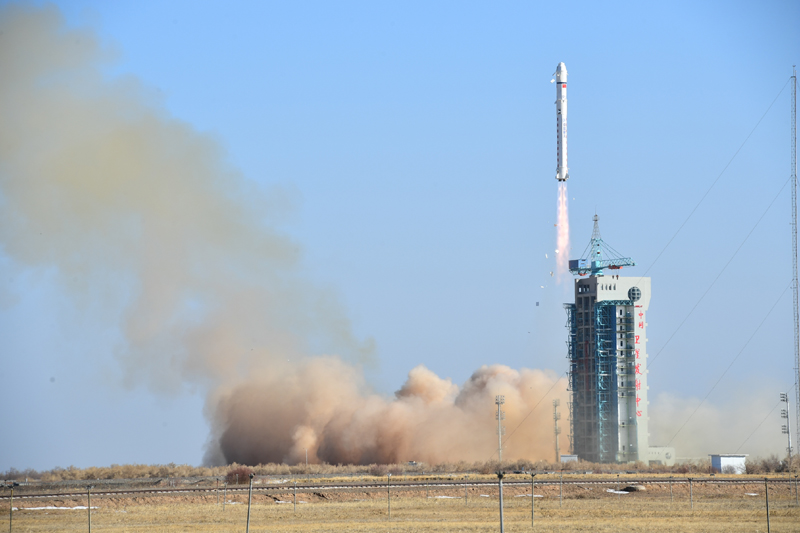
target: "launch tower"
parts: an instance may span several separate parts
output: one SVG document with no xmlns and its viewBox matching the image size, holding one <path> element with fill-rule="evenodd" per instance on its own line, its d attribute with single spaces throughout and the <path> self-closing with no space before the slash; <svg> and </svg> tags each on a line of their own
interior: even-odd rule
<svg viewBox="0 0 800 533">
<path fill-rule="evenodd" d="M 571 441 L 572 453 L 587 461 L 603 463 L 641 461 L 647 463 L 651 456 L 648 439 L 646 316 L 650 300 L 650 278 L 622 277 L 618 273 L 623 267 L 636 265 L 630 258 L 623 257 L 601 239 L 597 214 L 591 240 L 581 259 L 569 261 L 569 269 L 576 277 L 574 285 L 574 303 L 564 304 L 567 312 L 570 405 Z"/>
</svg>

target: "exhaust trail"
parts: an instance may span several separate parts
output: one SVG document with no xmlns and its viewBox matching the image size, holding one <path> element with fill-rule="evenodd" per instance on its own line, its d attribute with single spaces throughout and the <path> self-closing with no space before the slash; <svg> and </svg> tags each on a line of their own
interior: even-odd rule
<svg viewBox="0 0 800 533">
<path fill-rule="evenodd" d="M 557 264 L 557 282 L 560 283 L 564 279 L 568 278 L 568 261 L 570 248 L 568 204 L 567 193 L 567 186 L 566 182 L 559 182 L 557 216 L 557 252 L 556 256 Z"/>
</svg>

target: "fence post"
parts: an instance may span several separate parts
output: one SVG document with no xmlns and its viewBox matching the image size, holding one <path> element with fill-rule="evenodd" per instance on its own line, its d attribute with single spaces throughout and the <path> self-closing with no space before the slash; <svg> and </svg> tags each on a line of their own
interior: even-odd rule
<svg viewBox="0 0 800 533">
<path fill-rule="evenodd" d="M 296 495 L 297 493 L 296 488 L 296 479 L 294 482 L 294 513 L 296 513 L 296 506 L 297 502 Z"/>
<path fill-rule="evenodd" d="M 563 468 L 560 473 L 560 497 L 559 506 L 562 507 L 563 505 Z"/>
<path fill-rule="evenodd" d="M 391 508 L 390 489 L 390 485 L 391 473 L 387 473 L 387 503 L 388 515 L 388 519 L 391 519 Z"/>
<path fill-rule="evenodd" d="M 670 476 L 669 485 L 670 489 L 670 493 L 671 505 L 673 502 L 673 489 L 672 484 L 673 478 L 674 477 Z"/>
<path fill-rule="evenodd" d="M 246 528 L 246 532 L 249 533 L 249 529 L 251 513 L 252 486 L 254 474 L 250 472 L 249 479 L 250 477 L 249 491 L 248 502 L 247 523 Z"/>
<path fill-rule="evenodd" d="M 468 504 L 468 487 L 467 482 L 468 476 L 465 476 L 465 506 L 469 505 Z"/>
<path fill-rule="evenodd" d="M 91 533 L 91 486 L 87 486 L 87 498 L 88 524 L 88 529 L 89 533 Z"/>
<path fill-rule="evenodd" d="M 225 509 L 225 507 L 227 499 L 227 479 L 224 484 L 223 506 L 223 512 Z"/>
<path fill-rule="evenodd" d="M 499 501 L 500 523 L 500 533 L 504 533 L 504 525 L 503 502 L 503 484 L 502 480 L 505 473 L 501 471 L 498 471 L 497 474 L 499 482 Z"/>
<path fill-rule="evenodd" d="M 765 491 L 766 507 L 767 529 L 767 533 L 770 533 L 770 528 L 769 507 L 768 486 L 768 481 L 766 477 L 765 478 Z"/>
<path fill-rule="evenodd" d="M 534 512 L 535 490 L 535 473 L 531 473 L 531 523 L 532 529 L 534 526 Z"/>
<path fill-rule="evenodd" d="M 690 500 L 691 508 L 693 511 L 693 489 L 692 478 L 688 478 L 690 486 Z"/>
<path fill-rule="evenodd" d="M 9 533 L 11 533 L 12 529 L 13 521 L 13 483 L 12 481 L 11 490 L 10 506 L 9 525 Z"/>
</svg>

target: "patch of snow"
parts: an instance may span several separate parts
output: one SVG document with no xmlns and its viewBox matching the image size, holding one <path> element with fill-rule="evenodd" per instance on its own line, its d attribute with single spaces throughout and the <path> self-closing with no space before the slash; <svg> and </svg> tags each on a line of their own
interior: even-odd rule
<svg viewBox="0 0 800 533">
<path fill-rule="evenodd" d="M 514 496 L 516 497 L 531 497 L 531 495 L 529 494 L 523 494 L 519 495 Z M 538 498 L 542 498 L 544 496 L 542 495 L 534 495 L 534 497 Z"/>
<path fill-rule="evenodd" d="M 86 506 L 65 507 L 51 506 L 44 506 L 42 507 L 15 508 L 12 509 L 16 511 L 23 510 L 87 510 Z M 95 506 L 92 506 L 91 509 L 99 509 Z"/>
<path fill-rule="evenodd" d="M 745 493 L 745 495 L 750 496 L 759 496 L 759 494 L 755 493 Z"/>
<path fill-rule="evenodd" d="M 619 491 L 612 489 L 606 489 L 606 492 L 610 493 L 619 494 L 629 494 L 628 492 L 624 491 Z"/>
</svg>

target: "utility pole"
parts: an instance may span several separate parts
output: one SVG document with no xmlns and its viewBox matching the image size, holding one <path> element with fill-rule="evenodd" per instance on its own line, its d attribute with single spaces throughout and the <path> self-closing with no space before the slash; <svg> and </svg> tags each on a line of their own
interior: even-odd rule
<svg viewBox="0 0 800 533">
<path fill-rule="evenodd" d="M 793 74 L 791 78 L 792 91 L 791 96 L 791 167 L 790 172 L 792 207 L 792 248 L 793 270 L 792 286 L 793 294 L 794 363 L 795 379 L 796 406 L 800 407 L 800 314 L 798 295 L 798 262 L 797 199 L 797 161 L 796 108 L 797 86 L 796 66 L 793 64 Z M 798 407 L 796 415 L 796 425 L 797 437 L 796 442 L 800 442 L 800 409 Z"/>
<path fill-rule="evenodd" d="M 497 406 L 496 418 L 498 423 L 498 427 L 497 431 L 498 437 L 498 455 L 499 461 L 502 467 L 502 438 L 505 432 L 505 429 L 502 423 L 505 418 L 505 413 L 502 409 L 501 406 L 505 403 L 505 399 L 504 395 L 497 395 L 495 402 Z"/>
<path fill-rule="evenodd" d="M 791 473 L 792 466 L 792 444 L 790 424 L 790 417 L 789 413 L 790 409 L 789 403 L 789 398 L 787 393 L 780 393 L 780 401 L 786 403 L 786 408 L 781 410 L 781 418 L 786 419 L 786 424 L 782 426 L 782 433 L 787 435 L 788 443 L 787 448 L 789 469 Z"/>
<path fill-rule="evenodd" d="M 552 403 L 553 405 L 554 434 L 555 436 L 555 461 L 556 463 L 560 462 L 560 456 L 559 435 L 561 431 L 558 423 L 561 418 L 558 408 L 560 404 L 560 399 L 554 399 Z"/>
</svg>

